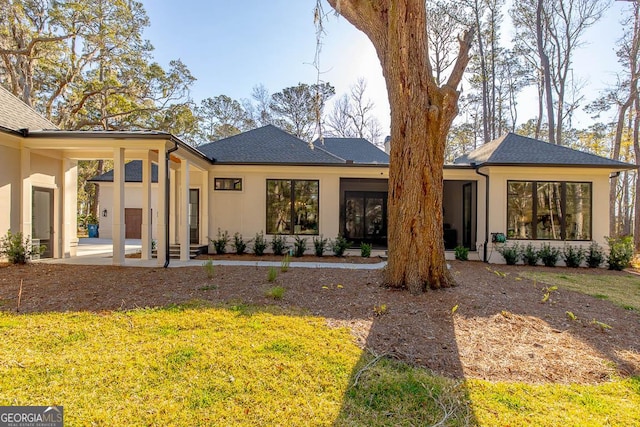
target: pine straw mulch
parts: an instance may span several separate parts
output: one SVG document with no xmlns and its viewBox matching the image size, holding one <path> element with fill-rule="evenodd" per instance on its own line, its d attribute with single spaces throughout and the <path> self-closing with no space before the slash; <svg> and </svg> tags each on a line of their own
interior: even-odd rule
<svg viewBox="0 0 640 427">
<path fill-rule="evenodd" d="M 119 310 L 204 300 L 217 304 L 245 304 L 282 307 L 288 313 L 324 316 L 330 326 L 344 326 L 351 329 L 359 345 L 380 354 L 387 354 L 451 377 L 541 383 L 600 383 L 616 376 L 640 375 L 640 313 L 624 309 L 604 300 L 562 289 L 551 292 L 549 300 L 542 303 L 546 285 L 517 277 L 519 272 L 533 268 L 545 272 L 545 267 L 491 266 L 477 262 L 452 262 L 452 271 L 459 286 L 415 296 L 408 293 L 382 287 L 382 271 L 293 268 L 279 275 L 274 283 L 286 289 L 283 300 L 268 299 L 264 292 L 275 284 L 266 281 L 268 268 L 262 267 L 217 266 L 213 280 L 208 280 L 202 268 L 146 268 L 60 265 L 39 263 L 23 266 L 6 266 L 0 269 L 0 310 L 15 311 L 20 280 L 23 284 L 20 312 Z M 623 275 L 628 273 L 589 269 L 589 274 Z M 578 320 L 568 319 L 567 310 L 576 315 Z"/>
</svg>

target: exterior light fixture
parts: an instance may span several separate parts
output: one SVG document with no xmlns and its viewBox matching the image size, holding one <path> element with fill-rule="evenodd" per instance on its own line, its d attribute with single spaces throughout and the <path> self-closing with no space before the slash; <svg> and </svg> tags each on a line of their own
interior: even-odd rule
<svg viewBox="0 0 640 427">
<path fill-rule="evenodd" d="M 104 209 L 102 212 L 102 216 L 105 217 L 107 217 L 108 213 L 107 209 Z"/>
</svg>

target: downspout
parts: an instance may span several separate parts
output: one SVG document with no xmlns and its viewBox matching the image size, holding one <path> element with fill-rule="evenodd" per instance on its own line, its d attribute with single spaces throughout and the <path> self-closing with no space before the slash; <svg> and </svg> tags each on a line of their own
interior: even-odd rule
<svg viewBox="0 0 640 427">
<path fill-rule="evenodd" d="M 488 252 L 489 234 L 489 195 L 490 179 L 488 175 L 480 171 L 480 166 L 476 165 L 475 163 L 471 163 L 471 166 L 474 167 L 476 174 L 486 177 L 485 178 L 486 185 L 485 192 L 485 240 L 483 246 L 483 260 L 486 264 L 489 261 L 487 256 Z"/>
<path fill-rule="evenodd" d="M 173 140 L 175 146 L 166 151 L 165 156 L 165 207 L 165 259 L 164 268 L 168 268 L 170 261 L 170 248 L 169 239 L 170 231 L 169 233 L 170 215 L 170 170 L 169 166 L 170 162 L 170 154 L 178 150 L 178 142 L 175 140 Z"/>
</svg>

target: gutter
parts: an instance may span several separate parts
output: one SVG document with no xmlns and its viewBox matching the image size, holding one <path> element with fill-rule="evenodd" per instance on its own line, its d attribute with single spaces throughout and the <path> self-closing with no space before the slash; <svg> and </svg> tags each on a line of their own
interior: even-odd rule
<svg viewBox="0 0 640 427">
<path fill-rule="evenodd" d="M 170 231 L 169 233 L 170 215 L 170 171 L 169 167 L 170 161 L 170 157 L 171 153 L 177 151 L 179 146 L 179 140 L 171 138 L 172 142 L 174 142 L 174 147 L 167 150 L 165 154 L 165 166 L 166 170 L 165 177 L 165 259 L 164 268 L 168 268 L 170 261 L 170 248 L 169 239 Z"/>
<path fill-rule="evenodd" d="M 476 174 L 485 177 L 486 186 L 485 193 L 485 239 L 483 245 L 483 262 L 488 263 L 488 259 L 487 255 L 488 251 L 489 235 L 489 199 L 490 179 L 488 175 L 480 171 L 480 166 L 476 165 L 475 163 L 471 163 L 471 165 L 474 169 Z"/>
</svg>

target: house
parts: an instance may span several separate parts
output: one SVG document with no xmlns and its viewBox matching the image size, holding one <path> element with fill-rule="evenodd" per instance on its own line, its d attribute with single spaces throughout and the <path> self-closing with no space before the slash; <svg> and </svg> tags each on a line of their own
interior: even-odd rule
<svg viewBox="0 0 640 427">
<path fill-rule="evenodd" d="M 73 256 L 75 243 L 76 161 L 84 159 L 114 159 L 114 170 L 93 179 L 100 187 L 100 236 L 113 238 L 115 265 L 124 264 L 124 237 L 141 236 L 143 259 L 150 259 L 152 238 L 157 241 L 159 264 L 168 263 L 168 244 L 179 244 L 181 259 L 189 259 L 189 244 L 208 244 L 218 230 L 241 233 L 247 240 L 260 232 L 274 234 L 334 237 L 340 233 L 353 242 L 369 242 L 382 247 L 386 245 L 389 158 L 386 153 L 361 138 L 326 138 L 309 144 L 274 126 L 267 126 L 194 148 L 169 133 L 145 131 L 115 132 L 58 130 L 27 107 L 2 89 L 0 102 L 0 163 L 0 226 L 39 236 L 48 228 L 51 257 Z M 588 245 L 593 239 L 604 246 L 608 227 L 609 180 L 611 175 L 635 166 L 512 134 L 508 134 L 444 166 L 443 243 L 449 252 L 457 246 L 466 246 L 487 262 L 503 262 L 491 237 L 500 232 L 515 241 L 540 243 Z M 9 101 L 11 113 L 1 108 Z"/>
</svg>

